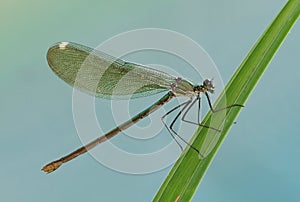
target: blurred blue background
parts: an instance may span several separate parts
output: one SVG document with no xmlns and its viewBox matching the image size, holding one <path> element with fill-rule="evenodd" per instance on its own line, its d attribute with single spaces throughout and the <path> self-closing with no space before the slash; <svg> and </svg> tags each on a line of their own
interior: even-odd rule
<svg viewBox="0 0 300 202">
<path fill-rule="evenodd" d="M 283 0 L 247 1 L 229 0 L 225 2 L 203 1 L 62 1 L 55 0 L 49 1 L 28 0 L 21 1 L 1 1 L 0 14 L 1 29 L 0 38 L 0 90 L 1 94 L 0 105 L 0 201 L 150 201 L 168 173 L 169 168 L 147 175 L 132 175 L 115 172 L 101 165 L 89 155 L 82 156 L 54 173 L 48 175 L 40 171 L 41 166 L 81 145 L 74 126 L 72 114 L 72 89 L 53 74 L 47 64 L 45 56 L 48 48 L 57 41 L 71 41 L 95 47 L 103 41 L 119 33 L 133 29 L 154 27 L 174 30 L 190 37 L 201 45 L 210 55 L 218 67 L 225 84 L 254 43 L 285 3 Z M 298 91 L 299 71 L 299 58 L 300 32 L 299 22 L 294 27 L 272 61 L 238 118 L 238 124 L 234 125 L 194 196 L 193 201 L 298 201 L 300 184 L 299 167 L 300 140 L 299 131 L 300 120 L 298 117 L 300 98 Z M 113 122 L 107 129 L 114 127 Z"/>
</svg>

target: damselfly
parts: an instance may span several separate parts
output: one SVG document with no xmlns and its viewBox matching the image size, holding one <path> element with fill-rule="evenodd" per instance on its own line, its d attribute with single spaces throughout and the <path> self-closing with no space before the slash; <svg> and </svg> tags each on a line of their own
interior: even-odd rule
<svg viewBox="0 0 300 202">
<path fill-rule="evenodd" d="M 200 124 L 200 93 L 203 93 L 207 98 L 210 109 L 214 112 L 233 107 L 243 107 L 239 104 L 234 104 L 218 109 L 213 109 L 208 93 L 214 93 L 214 87 L 212 81 L 207 79 L 200 85 L 194 85 L 188 81 L 179 77 L 174 77 L 163 72 L 145 66 L 124 61 L 85 46 L 69 42 L 61 42 L 54 45 L 48 50 L 47 57 L 48 63 L 52 70 L 63 80 L 72 86 L 82 91 L 101 98 L 105 98 L 124 97 L 128 96 L 135 97 L 143 97 L 163 92 L 167 92 L 162 98 L 149 107 L 126 122 L 118 126 L 102 136 L 92 141 L 86 145 L 63 157 L 44 166 L 42 170 L 49 173 L 55 170 L 63 164 L 86 152 L 102 142 L 106 141 L 150 114 L 175 97 L 184 96 L 188 98 L 188 100 L 180 104 L 165 114 L 162 118 L 162 122 L 182 150 L 181 146 L 177 141 L 175 136 L 179 138 L 196 151 L 202 157 L 203 157 L 199 150 L 179 136 L 173 128 L 174 124 L 179 117 L 186 122 L 219 131 L 219 129 Z M 198 102 L 198 119 L 196 123 L 185 119 L 187 113 L 196 102 Z M 169 127 L 165 121 L 165 117 L 179 108 L 180 109 Z M 121 85 L 118 83 L 122 79 Z"/>
</svg>

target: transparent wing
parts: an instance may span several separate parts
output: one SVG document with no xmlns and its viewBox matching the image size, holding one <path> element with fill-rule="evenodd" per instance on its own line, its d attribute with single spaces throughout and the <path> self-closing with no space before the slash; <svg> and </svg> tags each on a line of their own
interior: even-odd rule
<svg viewBox="0 0 300 202">
<path fill-rule="evenodd" d="M 52 70 L 64 81 L 80 90 L 98 97 L 106 98 L 110 98 L 112 97 L 121 99 L 125 97 L 140 97 L 154 94 L 169 90 L 175 78 L 163 72 L 156 70 L 137 64 L 126 62 L 85 46 L 69 42 L 61 42 L 54 45 L 48 50 L 47 57 L 48 63 Z"/>
</svg>

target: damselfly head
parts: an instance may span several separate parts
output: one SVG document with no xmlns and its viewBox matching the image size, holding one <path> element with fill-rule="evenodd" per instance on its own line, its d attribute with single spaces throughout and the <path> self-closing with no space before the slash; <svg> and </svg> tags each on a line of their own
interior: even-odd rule
<svg viewBox="0 0 300 202">
<path fill-rule="evenodd" d="M 207 91 L 211 93 L 214 93 L 214 86 L 212 80 L 209 80 L 207 79 L 203 81 L 203 88 Z"/>
</svg>

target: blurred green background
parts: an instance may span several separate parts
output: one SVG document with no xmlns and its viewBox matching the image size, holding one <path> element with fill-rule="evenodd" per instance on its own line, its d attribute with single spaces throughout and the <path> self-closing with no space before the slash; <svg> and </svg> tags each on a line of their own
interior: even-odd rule
<svg viewBox="0 0 300 202">
<path fill-rule="evenodd" d="M 42 165 L 78 147 L 81 143 L 76 133 L 72 115 L 72 89 L 53 74 L 47 64 L 45 56 L 48 48 L 57 41 L 71 41 L 95 47 L 103 41 L 119 33 L 133 29 L 153 27 L 174 30 L 190 37 L 201 45 L 212 57 L 226 83 L 253 44 L 286 2 L 281 0 L 249 1 L 229 0 L 225 2 L 201 1 L 62 1 L 55 0 L 47 1 L 27 0 L 21 1 L 1 1 L 0 14 L 0 56 L 0 90 L 1 94 L 0 105 L 0 201 L 150 201 L 165 178 L 170 168 L 146 175 L 132 175 L 115 172 L 101 165 L 88 154 L 65 166 L 53 174 L 47 175 L 40 170 Z M 299 56 L 300 34 L 299 22 L 296 24 L 275 56 L 268 69 L 239 116 L 237 124 L 233 126 L 227 138 L 195 194 L 194 201 L 298 201 L 300 184 L 299 167 L 300 140 L 299 131 L 300 120 L 298 117 L 300 98 L 298 91 L 299 65 L 296 61 Z M 112 122 L 107 129 L 114 127 Z"/>
</svg>

